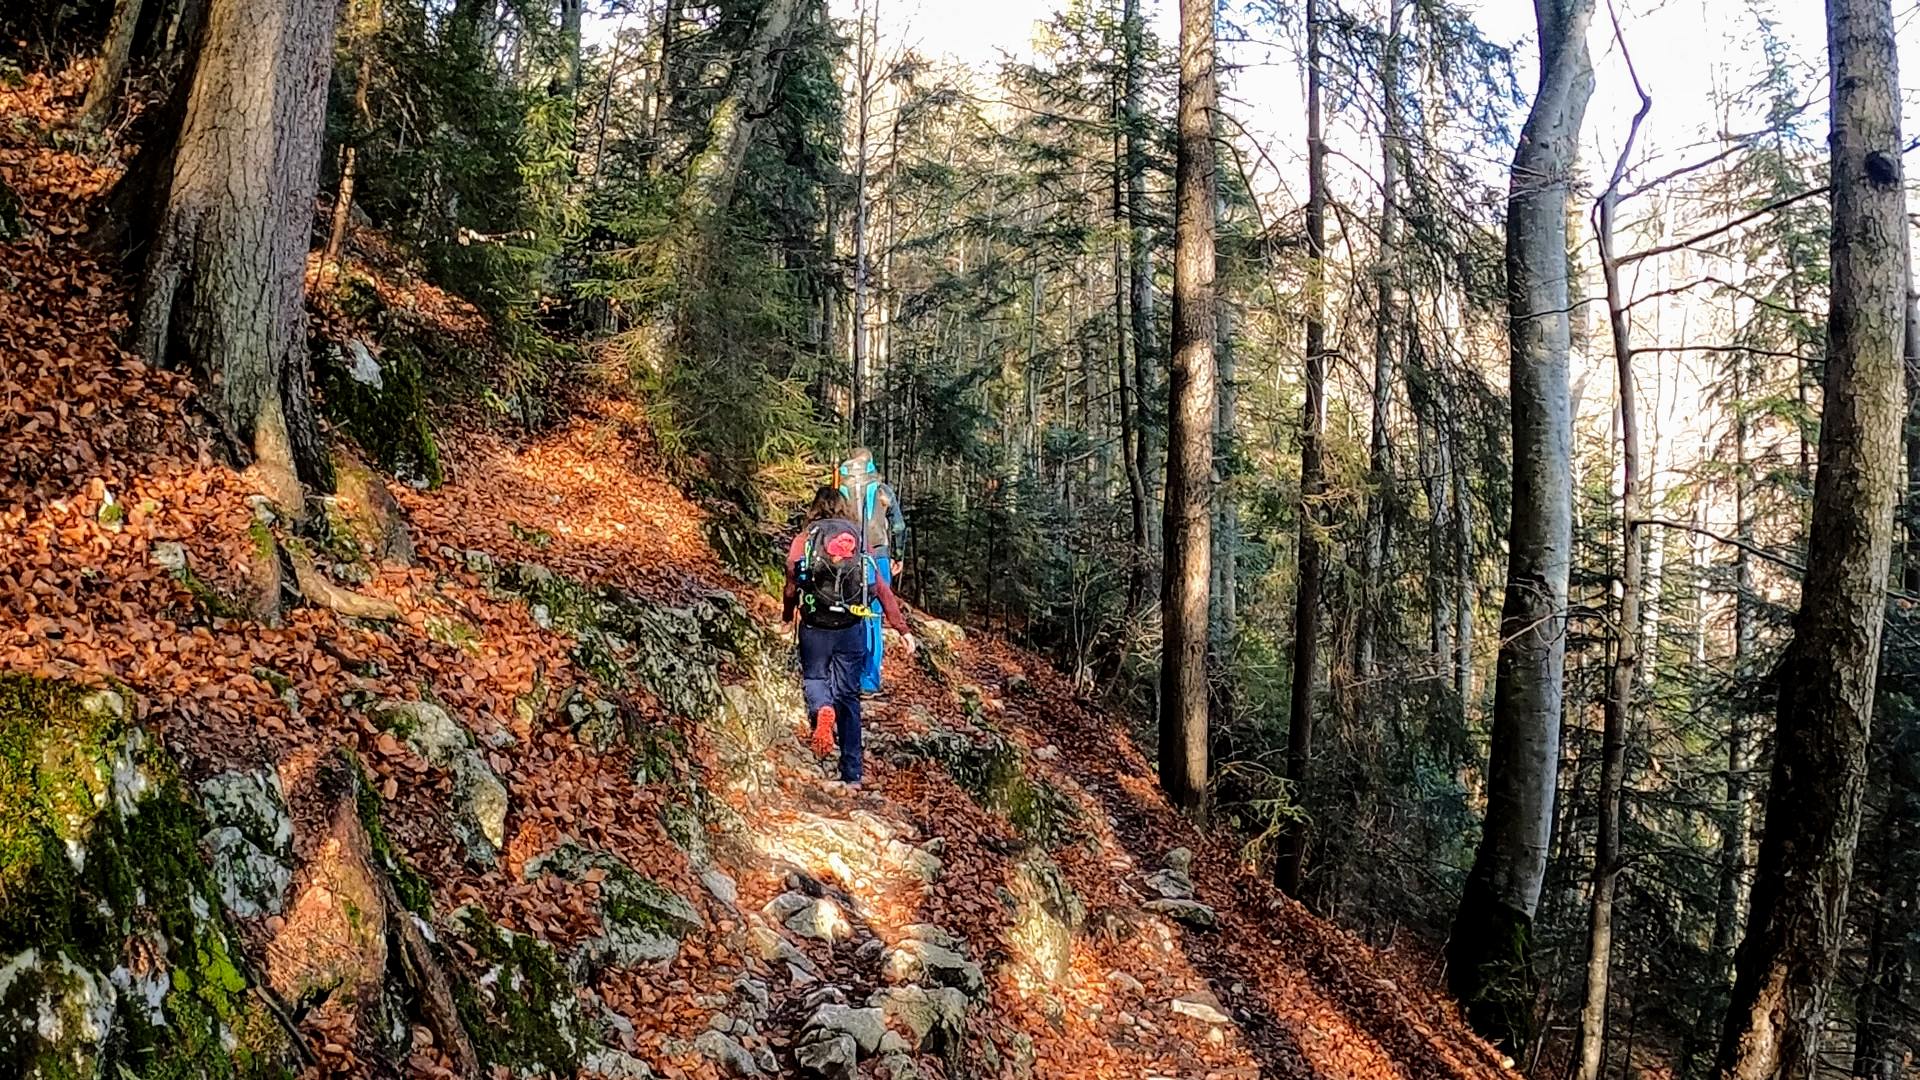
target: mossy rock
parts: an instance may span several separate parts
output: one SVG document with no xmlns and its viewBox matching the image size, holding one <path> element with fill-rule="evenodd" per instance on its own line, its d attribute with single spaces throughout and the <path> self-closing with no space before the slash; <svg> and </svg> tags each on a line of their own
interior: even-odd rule
<svg viewBox="0 0 1920 1080">
<path fill-rule="evenodd" d="M 467 976 L 454 983 L 455 1003 L 484 1069 L 503 1066 L 518 1078 L 574 1076 L 580 1067 L 583 1041 L 575 986 L 550 947 L 534 938 L 498 927 L 479 909 L 468 906 L 450 915 L 450 930 L 478 956 Z"/>
<path fill-rule="evenodd" d="M 162 1080 L 289 1076 L 290 1042 L 249 990 L 237 941 L 225 919 L 218 891 L 197 844 L 208 823 L 186 799 L 170 759 L 130 720 L 127 699 L 118 692 L 17 675 L 0 676 L 0 959 L 0 1031 L 37 1033 L 0 1042 L 0 1074 L 57 1080 L 100 1075 Z M 74 1021 L 50 1026 L 40 1022 L 47 1010 Z"/>
<path fill-rule="evenodd" d="M 979 741 L 947 728 L 907 739 L 903 747 L 907 754 L 939 762 L 963 789 L 988 810 L 1002 815 L 1024 839 L 1050 849 L 1073 839 L 1078 812 L 1073 802 L 1053 785 L 1029 775 L 1019 746 L 991 730 Z"/>
<path fill-rule="evenodd" d="M 520 563 L 495 575 L 495 585 L 525 598 L 537 623 L 572 635 L 575 639 L 574 659 L 608 686 L 637 686 L 654 695 L 673 715 L 702 721 L 714 713 L 723 700 L 722 669 L 751 662 L 764 648 L 763 634 L 738 598 L 727 592 L 711 592 L 686 607 L 669 607 L 612 587 L 590 588 L 534 563 Z"/>
<path fill-rule="evenodd" d="M 672 960 L 678 953 L 680 940 L 705 928 L 705 921 L 690 901 L 637 871 L 613 855 L 565 842 L 550 852 L 527 861 L 523 871 L 528 880 L 549 872 L 573 881 L 584 881 L 593 871 L 599 871 L 601 937 L 584 943 L 570 966 L 577 981 L 586 982 L 595 971 L 609 966 L 626 969 Z"/>
<path fill-rule="evenodd" d="M 313 364 L 327 415 L 357 443 L 380 469 L 418 487 L 437 488 L 444 480 L 437 444 L 429 422 L 424 361 L 418 348 L 408 337 L 397 335 L 386 340 L 377 359 L 357 340 L 344 348 L 323 340 L 314 349 Z"/>
</svg>

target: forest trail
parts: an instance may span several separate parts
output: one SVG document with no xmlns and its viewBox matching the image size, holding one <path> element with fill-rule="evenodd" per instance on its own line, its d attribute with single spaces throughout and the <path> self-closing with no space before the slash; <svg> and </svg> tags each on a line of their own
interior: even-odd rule
<svg viewBox="0 0 1920 1080">
<path fill-rule="evenodd" d="M 218 465 L 188 423 L 188 381 L 144 368 L 114 344 L 129 311 L 128 283 L 79 245 L 88 208 L 111 171 L 51 143 L 45 79 L 0 92 L 0 113 L 38 120 L 0 133 L 0 176 L 24 201 L 25 235 L 0 249 L 0 669 L 86 684 L 105 676 L 133 690 L 140 715 L 195 785 L 263 768 L 278 777 L 293 828 L 290 889 L 281 913 L 235 918 L 259 978 L 290 1001 L 343 909 L 329 853 L 338 828 L 324 776 L 338 746 L 358 753 L 394 847 L 430 887 L 422 922 L 453 942 L 460 911 L 478 908 L 529 956 L 564 958 L 578 999 L 553 1005 L 577 1020 L 559 1053 L 585 1076 L 797 1075 L 800 1054 L 833 1076 L 844 1030 L 867 1076 L 1476 1078 L 1508 1075 L 1421 971 L 1320 921 L 1249 873 L 1230 846 L 1202 837 L 1167 806 L 1124 724 L 1085 701 L 1037 656 L 931 623 L 937 662 L 923 669 L 889 653 L 890 693 L 870 709 L 869 790 L 849 799 L 796 739 L 771 598 L 739 577 L 708 543 L 710 514 L 666 480 L 635 402 L 593 399 L 536 438 L 469 421 L 438 432 L 445 487 L 429 491 L 387 483 L 411 530 L 416 566 L 334 553 L 336 576 L 400 611 L 398 620 L 353 619 L 305 605 L 271 628 L 240 617 L 224 602 L 245 584 L 254 516 L 249 478 Z M 429 1023 L 407 1028 L 396 1067 L 367 999 L 327 992 L 294 1004 L 312 1076 L 456 1075 L 459 1055 Z M 569 630 L 557 596 L 587 597 L 631 620 L 724 620 L 735 596 L 752 623 L 730 629 L 740 648 L 666 671 L 585 615 Z M 618 934 L 620 889 L 634 871 L 678 897 L 676 940 Z M 418 317 L 460 334 L 472 312 L 405 276 L 364 265 Z M 413 728 L 385 722 L 398 705 L 435 707 L 472 735 L 438 758 Z M 494 777 L 505 796 L 494 820 L 469 806 L 474 777 Z M 445 962 L 488 986 L 488 958 L 463 943 Z M 586 661 L 595 641 L 617 654 L 603 671 Z M 509 1052 L 475 1030 L 482 1058 Z M 1189 892 L 1175 849 L 1191 852 Z"/>
</svg>

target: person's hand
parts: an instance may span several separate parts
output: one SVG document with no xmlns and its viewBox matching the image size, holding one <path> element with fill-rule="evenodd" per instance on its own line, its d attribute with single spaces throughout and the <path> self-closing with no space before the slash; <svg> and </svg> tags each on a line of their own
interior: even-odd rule
<svg viewBox="0 0 1920 1080">
<path fill-rule="evenodd" d="M 784 621 L 779 626 L 778 631 L 779 637 L 783 640 L 792 640 L 795 634 L 795 623 Z"/>
<path fill-rule="evenodd" d="M 911 658 L 917 656 L 917 645 L 915 637 L 912 633 L 908 633 L 903 636 L 904 646 L 908 657 Z"/>
</svg>

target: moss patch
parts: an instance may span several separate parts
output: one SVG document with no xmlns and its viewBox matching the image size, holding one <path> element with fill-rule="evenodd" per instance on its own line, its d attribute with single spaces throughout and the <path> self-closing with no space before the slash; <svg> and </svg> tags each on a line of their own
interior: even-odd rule
<svg viewBox="0 0 1920 1080">
<path fill-rule="evenodd" d="M 356 809 L 378 867 L 385 872 L 401 904 L 413 913 L 431 921 L 433 906 L 433 895 L 430 883 L 414 869 L 383 828 L 382 801 L 357 753 L 342 747 L 341 753 L 352 765 L 357 775 L 356 792 Z"/>
<path fill-rule="evenodd" d="M 1469 1021 L 1478 1034 L 1517 1058 L 1520 1050 L 1532 1045 L 1536 1032 L 1535 1008 L 1538 985 L 1531 956 L 1531 918 L 1499 900 L 1477 875 L 1469 878 L 1448 948 L 1449 986 L 1464 1007 Z"/>
<path fill-rule="evenodd" d="M 1004 816 L 1024 839 L 1051 849 L 1074 838 L 1078 811 L 1073 802 L 1053 785 L 1028 775 L 1018 746 L 992 730 L 978 741 L 948 729 L 909 739 L 906 748 L 911 754 L 941 763 L 960 786 L 986 809 Z"/>
<path fill-rule="evenodd" d="M 125 699 L 115 692 L 9 674 L 0 678 L 0 956 L 19 957 L 32 949 L 43 972 L 64 971 L 66 963 L 118 988 L 113 1009 L 113 1035 L 99 1064 L 105 1075 L 127 1074 L 146 1080 L 286 1076 L 286 1041 L 249 992 L 234 938 L 226 925 L 214 882 L 196 844 L 207 823 L 185 798 L 169 759 L 128 720 Z M 14 1043 L 9 1075 L 61 1077 L 60 1064 L 34 1059 L 47 1045 Z"/>
<path fill-rule="evenodd" d="M 477 973 L 456 983 L 453 994 L 462 1020 L 472 1037 L 483 1066 L 504 1066 L 520 1077 L 573 1077 L 580 1064 L 579 1022 L 574 988 L 550 948 L 536 939 L 499 928 L 483 912 L 469 906 L 454 913 L 451 923 L 478 956 Z"/>
<path fill-rule="evenodd" d="M 417 346 L 406 336 L 392 336 L 385 341 L 378 360 L 380 382 L 378 386 L 355 379 L 348 360 L 342 357 L 332 342 L 323 342 L 314 350 L 314 367 L 328 417 L 347 431 L 381 469 L 400 478 L 438 488 L 444 479 L 436 441 L 429 425 L 423 359 Z"/>
</svg>

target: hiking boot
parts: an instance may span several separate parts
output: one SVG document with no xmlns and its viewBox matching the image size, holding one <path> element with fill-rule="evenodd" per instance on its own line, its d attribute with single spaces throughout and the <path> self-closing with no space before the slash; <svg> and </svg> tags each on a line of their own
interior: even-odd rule
<svg viewBox="0 0 1920 1080">
<path fill-rule="evenodd" d="M 837 714 L 833 705 L 825 705 L 819 709 L 811 736 L 811 747 L 816 756 L 825 757 L 831 754 L 835 748 L 836 740 L 835 726 Z"/>
</svg>

